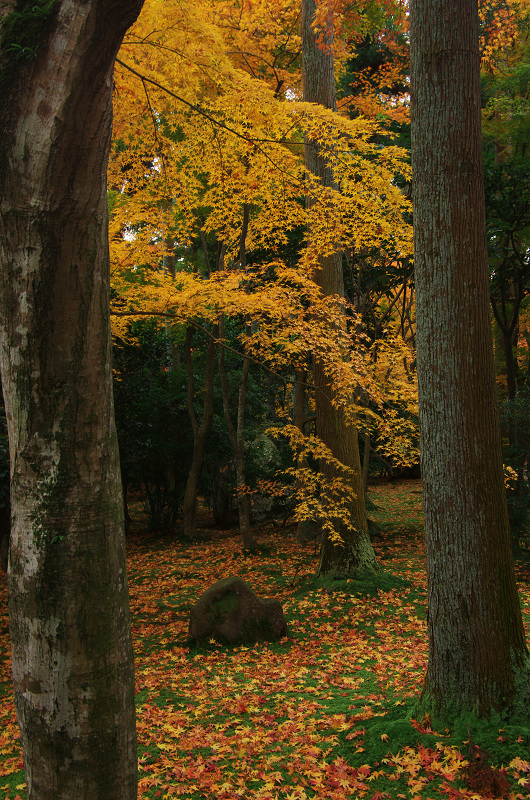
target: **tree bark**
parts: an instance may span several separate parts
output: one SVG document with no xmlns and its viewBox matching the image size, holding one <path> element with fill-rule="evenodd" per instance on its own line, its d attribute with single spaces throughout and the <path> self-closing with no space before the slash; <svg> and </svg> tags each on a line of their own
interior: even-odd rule
<svg viewBox="0 0 530 800">
<path fill-rule="evenodd" d="M 122 489 L 113 409 L 109 301 L 109 273 L 106 171 L 111 135 L 113 63 L 124 34 L 140 12 L 143 0 L 58 0 L 45 28 L 34 60 L 10 64 L 10 37 L 2 36 L 1 66 L 11 78 L 0 85 L 0 337 L 2 377 L 10 441 L 12 523 L 9 572 L 9 608 L 14 688 L 30 800 L 131 800 L 137 796 L 137 762 L 134 705 L 134 677 L 125 558 Z M 3 2 L 0 12 L 1 35 L 10 29 L 9 3 Z M 40 9 L 28 2 L 22 12 L 30 16 Z"/>
<path fill-rule="evenodd" d="M 513 709 L 515 717 L 519 701 L 528 704 L 529 688 L 526 646 L 513 566 L 502 466 L 489 307 L 481 137 L 480 88 L 477 0 L 411 0 L 412 130 L 418 370 L 420 411 L 421 454 L 427 539 L 429 660 L 422 698 L 422 703 L 444 717 L 470 709 L 485 717 L 495 710 Z"/>
<path fill-rule="evenodd" d="M 324 535 L 321 553 L 320 574 L 349 575 L 366 568 L 374 569 L 376 565 L 375 555 L 369 538 L 361 473 L 357 432 L 355 426 L 347 423 L 342 412 L 333 405 L 333 391 L 321 361 L 315 360 L 314 369 L 317 427 L 317 434 L 332 452 L 333 456 L 353 471 L 352 486 L 354 496 L 350 504 L 351 530 L 337 519 L 335 525 L 343 541 L 342 545 L 333 544 L 327 531 Z M 328 29 L 323 33 L 324 47 L 319 47 L 316 34 L 311 25 L 316 9 L 315 0 L 302 0 L 302 13 L 303 93 L 305 101 L 317 103 L 331 109 L 336 109 L 334 62 L 332 49 L 333 37 L 332 8 Z M 344 289 L 341 251 L 321 258 L 315 278 L 324 295 L 344 296 Z M 333 187 L 333 177 L 326 159 L 315 142 L 305 141 L 305 165 L 310 172 L 319 177 L 322 185 Z M 323 469 L 326 480 L 332 481 L 336 476 L 332 467 L 326 465 Z"/>
<path fill-rule="evenodd" d="M 203 468 L 207 441 L 212 425 L 214 409 L 214 388 L 215 362 L 219 333 L 219 327 L 216 323 L 213 327 L 212 335 L 207 348 L 202 419 L 198 424 L 193 406 L 194 385 L 191 358 L 191 337 L 188 345 L 188 336 L 186 342 L 186 361 L 188 369 L 188 409 L 194 436 L 194 445 L 192 461 L 186 485 L 183 502 L 183 535 L 192 538 L 196 533 L 196 518 L 197 492 Z"/>
</svg>

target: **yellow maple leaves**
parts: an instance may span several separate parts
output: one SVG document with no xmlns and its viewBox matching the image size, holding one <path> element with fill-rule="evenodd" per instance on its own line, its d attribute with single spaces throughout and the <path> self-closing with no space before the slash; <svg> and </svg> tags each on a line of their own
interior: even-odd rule
<svg viewBox="0 0 530 800">
<path fill-rule="evenodd" d="M 131 316 L 152 314 L 167 326 L 192 323 L 206 329 L 222 315 L 254 320 L 251 334 L 241 332 L 241 351 L 275 370 L 307 364 L 308 353 L 319 358 L 349 419 L 359 412 L 359 393 L 371 398 L 373 408 L 381 404 L 382 390 L 404 379 L 396 368 L 382 374 L 384 358 L 377 369 L 359 334 L 361 326 L 352 307 L 348 307 L 349 329 L 342 324 L 343 300 L 323 298 L 312 280 L 323 256 L 342 250 L 380 250 L 387 260 L 412 256 L 412 231 L 408 219 L 411 203 L 395 179 L 408 180 L 411 174 L 406 153 L 399 147 L 378 144 L 379 124 L 361 115 L 353 119 L 300 100 L 299 5 L 286 0 L 171 2 L 148 0 L 141 16 L 125 38 L 116 70 L 115 141 L 109 169 L 111 212 L 110 232 L 114 333 L 126 338 Z M 325 154 L 337 188 L 327 188 L 304 167 L 303 147 L 317 146 Z M 399 434 L 398 456 L 411 461 L 405 428 Z M 388 414 L 384 425 L 389 444 L 398 414 Z M 338 510 L 338 498 L 347 481 L 328 489 Z M 299 514 L 312 513 L 308 494 Z M 364 402 L 364 418 L 374 414 Z"/>
</svg>

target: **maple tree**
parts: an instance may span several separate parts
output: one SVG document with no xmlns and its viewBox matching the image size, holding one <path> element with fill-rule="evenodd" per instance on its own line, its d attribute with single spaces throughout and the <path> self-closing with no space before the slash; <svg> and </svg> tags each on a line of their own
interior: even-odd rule
<svg viewBox="0 0 530 800">
<path fill-rule="evenodd" d="M 316 426 L 318 435 L 337 460 L 349 468 L 351 484 L 350 502 L 342 522 L 337 521 L 336 525 L 341 541 L 337 543 L 324 529 L 321 550 L 320 571 L 324 574 L 344 575 L 375 567 L 375 558 L 369 538 L 359 457 L 357 429 L 333 403 L 333 387 L 329 386 L 324 364 L 316 357 L 313 366 L 315 390 Z M 316 103 L 332 110 L 336 109 L 335 69 L 333 50 L 334 31 L 331 5 L 326 20 L 326 27 L 320 34 L 322 41 L 319 47 L 319 32 L 313 28 L 317 5 L 311 0 L 304 0 L 302 7 L 303 82 L 304 100 Z M 314 276 L 315 281 L 325 295 L 344 296 L 342 253 L 337 243 L 329 252 L 319 257 Z M 321 187 L 330 191 L 339 191 L 325 151 L 317 141 L 306 135 L 305 148 L 305 164 L 310 174 L 317 176 Z M 328 460 L 322 469 L 331 484 L 337 476 L 332 460 Z M 310 208 L 315 201 L 309 192 L 307 201 Z M 308 237 L 314 237 L 314 231 L 309 228 Z M 346 320 L 337 323 L 345 325 Z"/>
<path fill-rule="evenodd" d="M 396 172 L 408 172 L 401 149 L 390 146 L 381 151 L 372 139 L 378 125 L 365 119 L 349 120 L 329 110 L 295 100 L 297 89 L 296 57 L 292 62 L 291 97 L 286 101 L 277 88 L 280 80 L 287 88 L 287 72 L 266 71 L 262 80 L 257 65 L 265 61 L 265 43 L 286 35 L 295 23 L 290 8 L 276 19 L 277 33 L 255 38 L 245 4 L 236 27 L 223 4 L 204 5 L 204 14 L 211 22 L 187 50 L 184 46 L 198 22 L 197 9 L 183 4 L 173 11 L 173 24 L 155 27 L 150 15 L 158 14 L 158 5 L 149 5 L 123 46 L 120 61 L 125 70 L 117 75 L 116 124 L 117 143 L 110 169 L 110 182 L 114 190 L 111 236 L 116 332 L 126 334 L 127 314 L 156 312 L 179 325 L 201 320 L 201 326 L 214 324 L 220 314 L 253 321 L 253 335 L 242 329 L 241 340 L 247 352 L 276 368 L 304 366 L 308 351 L 319 347 L 316 335 L 321 314 L 323 340 L 337 339 L 334 303 L 322 303 L 307 283 L 321 257 L 331 248 L 362 247 L 392 239 L 396 248 L 410 253 L 410 230 L 403 216 L 410 204 L 392 180 Z M 330 344 L 324 359 L 326 373 L 336 385 L 336 402 L 343 405 L 347 416 L 356 405 L 355 397 L 367 371 L 361 358 L 354 355 L 348 367 L 339 344 Z M 317 144 L 341 140 L 341 152 L 331 147 L 326 157 L 342 191 L 330 193 L 305 171 L 301 157 L 304 134 Z M 160 270 L 167 251 L 168 233 L 179 249 L 181 264 L 175 278 Z M 305 226 L 313 233 L 306 243 L 299 241 L 294 255 L 288 251 L 294 236 Z M 249 36 L 244 53 L 256 53 L 250 67 L 241 56 L 243 36 Z M 315 200 L 308 209 L 300 201 L 308 191 Z M 131 114 L 131 103 L 144 105 L 145 114 Z M 289 35 L 289 43 L 296 49 L 296 37 Z M 210 35 L 212 47 L 205 48 L 204 41 Z M 166 53 L 176 56 L 168 66 Z M 316 321 L 310 333 L 307 319 Z M 207 277 L 209 263 L 217 266 Z M 236 56 L 231 52 L 237 34 Z"/>
</svg>

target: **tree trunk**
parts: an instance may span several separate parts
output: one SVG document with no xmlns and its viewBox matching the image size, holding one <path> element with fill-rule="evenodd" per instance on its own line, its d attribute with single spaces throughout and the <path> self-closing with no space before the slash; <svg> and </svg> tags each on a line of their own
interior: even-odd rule
<svg viewBox="0 0 530 800">
<path fill-rule="evenodd" d="M 503 330 L 503 345 L 506 368 L 506 374 L 508 393 L 508 399 L 514 399 L 517 393 L 517 364 L 514 352 L 513 342 L 514 340 L 514 333 L 512 329 Z"/>
<path fill-rule="evenodd" d="M 295 377 L 295 387 L 293 401 L 293 411 L 294 423 L 303 435 L 305 431 L 306 409 L 305 397 L 306 393 L 307 370 L 303 369 L 297 369 Z M 318 522 L 311 520 L 301 520 L 297 523 L 296 536 L 298 541 L 303 544 L 311 540 L 316 538 L 320 529 Z M 307 459 L 300 455 L 297 460 L 297 469 L 306 469 L 308 465 Z M 301 488 L 301 482 L 297 477 L 294 490 L 298 493 Z"/>
<path fill-rule="evenodd" d="M 219 333 L 219 327 L 216 323 L 213 328 L 212 335 L 207 348 L 202 420 L 198 425 L 193 406 L 193 373 L 191 361 L 191 349 L 188 345 L 188 339 L 186 350 L 186 361 L 188 369 L 188 408 L 194 436 L 194 445 L 192 461 L 186 485 L 183 502 L 183 534 L 187 537 L 193 537 L 196 533 L 196 513 L 198 485 L 202 474 L 207 441 L 211 429 L 214 409 L 214 388 L 215 362 Z"/>
<path fill-rule="evenodd" d="M 251 525 L 251 504 L 249 495 L 246 488 L 246 479 L 244 441 L 244 431 L 248 378 L 251 361 L 249 357 L 244 356 L 238 395 L 236 426 L 231 419 L 228 389 L 224 364 L 224 347 L 222 343 L 219 361 L 219 367 L 222 389 L 224 415 L 234 455 L 236 474 L 236 494 L 239 516 L 239 525 L 244 548 L 252 550 L 256 548 L 256 544 Z M 246 269 L 246 241 L 250 217 L 250 207 L 249 203 L 244 203 L 242 225 L 240 236 L 239 261 L 240 270 Z M 221 339 L 224 334 L 224 322 L 221 321 Z M 250 334 L 250 322 L 247 330 Z"/>
<path fill-rule="evenodd" d="M 527 652 L 513 567 L 503 475 L 493 361 L 485 230 L 484 190 L 482 164 L 477 0 L 411 0 L 412 128 L 418 369 L 420 412 L 421 454 L 427 539 L 429 660 L 422 698 L 425 706 L 446 717 L 470 709 L 485 717 L 494 709 L 505 709 L 528 696 Z"/>
<path fill-rule="evenodd" d="M 517 379 L 518 375 L 518 366 L 514 351 L 514 344 L 517 340 L 517 333 L 519 322 L 519 314 L 521 303 L 525 297 L 522 281 L 514 295 L 511 308 L 502 296 L 500 302 L 491 294 L 490 301 L 494 316 L 502 335 L 502 346 L 504 357 L 506 379 L 509 399 L 514 399 L 517 393 L 518 387 Z"/>
<path fill-rule="evenodd" d="M 219 371 L 222 389 L 224 415 L 234 455 L 236 474 L 236 494 L 239 516 L 239 525 L 244 549 L 256 549 L 256 542 L 252 530 L 250 513 L 251 509 L 250 498 L 246 489 L 245 459 L 244 446 L 244 424 L 250 357 L 244 357 L 241 377 L 238 394 L 238 402 L 236 424 L 233 423 L 230 411 L 229 393 L 224 362 L 224 347 L 221 342 L 219 361 Z M 221 340 L 223 337 L 223 325 L 221 321 Z"/>
<path fill-rule="evenodd" d="M 365 431 L 364 436 L 364 443 L 363 460 L 361 473 L 362 479 L 363 490 L 366 494 L 368 486 L 369 470 L 370 466 L 371 444 L 371 437 L 369 431 Z"/>
<path fill-rule="evenodd" d="M 321 362 L 315 361 L 314 368 L 317 426 L 317 434 L 331 451 L 332 455 L 353 471 L 352 487 L 354 496 L 350 504 L 351 530 L 337 519 L 336 527 L 343 541 L 342 545 L 333 544 L 327 531 L 324 535 L 321 555 L 320 574 L 349 575 L 366 568 L 373 569 L 376 565 L 375 555 L 369 538 L 362 483 L 357 433 L 355 426 L 346 423 L 343 413 L 332 405 L 333 391 Z M 311 26 L 316 7 L 315 0 L 302 0 L 303 91 L 305 101 L 318 103 L 330 109 L 336 109 L 334 60 L 331 48 L 333 41 L 332 10 L 330 6 L 330 21 L 328 29 L 323 34 L 325 50 L 317 45 L 317 35 Z M 315 280 L 325 295 L 344 295 L 341 251 L 321 259 Z M 333 187 L 333 177 L 325 157 L 321 154 L 316 142 L 305 141 L 305 163 L 308 170 L 319 177 L 323 185 Z M 326 465 L 323 469 L 326 481 L 331 481 L 337 476 L 332 467 Z"/>
<path fill-rule="evenodd" d="M 137 762 L 134 707 L 134 680 L 124 542 L 123 504 L 112 394 L 106 170 L 111 134 L 112 66 L 123 35 L 140 11 L 142 0 L 59 0 L 53 7 L 49 21 L 38 20 L 41 38 L 35 60 L 9 63 L 11 37 L 23 36 L 41 6 L 18 3 L 16 8 L 24 17 L 21 28 L 11 27 L 8 12 L 15 3 L 3 2 L 0 12 L 3 78 L 0 91 L 0 336 L 2 377 L 10 442 L 12 523 L 9 574 L 9 608 L 14 688 L 30 800 L 131 800 L 137 796 Z"/>
<path fill-rule="evenodd" d="M 166 346 L 168 369 L 169 372 L 174 372 L 180 368 L 180 355 L 178 346 L 173 339 L 170 321 L 167 317 L 164 323 L 166 342 Z M 175 240 L 172 234 L 166 230 L 164 237 L 164 243 L 165 253 L 163 256 L 163 270 L 175 280 L 176 278 L 176 267 Z M 175 489 L 176 477 L 174 473 L 172 476 L 173 490 Z"/>
</svg>

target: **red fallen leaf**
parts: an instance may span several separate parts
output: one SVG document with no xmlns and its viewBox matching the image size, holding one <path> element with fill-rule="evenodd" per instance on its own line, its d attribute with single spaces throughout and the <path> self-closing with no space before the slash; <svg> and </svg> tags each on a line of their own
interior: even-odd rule
<svg viewBox="0 0 530 800">
<path fill-rule="evenodd" d="M 419 722 L 413 719 L 410 720 L 412 725 L 418 732 L 426 734 L 434 732 L 432 730 L 430 714 L 425 714 L 421 721 Z"/>
<path fill-rule="evenodd" d="M 445 781 L 440 785 L 440 789 L 444 791 L 443 792 L 447 794 L 449 798 L 454 798 L 456 800 L 462 796 L 459 789 L 451 786 Z"/>
<path fill-rule="evenodd" d="M 357 729 L 347 734 L 345 738 L 348 740 L 350 740 L 354 738 L 360 737 L 364 735 L 366 730 L 367 729 L 363 728 L 361 729 Z"/>
</svg>

